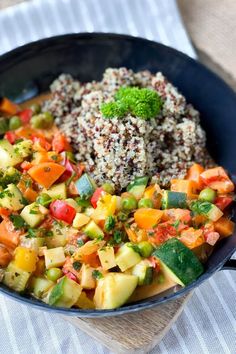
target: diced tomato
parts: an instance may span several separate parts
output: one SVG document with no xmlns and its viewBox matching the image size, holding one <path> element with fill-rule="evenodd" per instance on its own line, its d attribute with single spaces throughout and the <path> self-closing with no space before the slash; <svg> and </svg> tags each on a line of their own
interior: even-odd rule
<svg viewBox="0 0 236 354">
<path fill-rule="evenodd" d="M 214 246 L 219 239 L 220 238 L 220 234 L 218 232 L 212 231 L 205 234 L 205 239 L 208 244 L 212 246 Z"/>
<path fill-rule="evenodd" d="M 156 229 L 153 231 L 156 233 L 152 236 L 150 241 L 159 245 L 160 244 L 164 243 L 166 241 L 170 238 L 172 237 L 176 237 L 178 232 L 176 228 L 169 222 L 165 222 L 158 225 Z"/>
<path fill-rule="evenodd" d="M 217 192 L 221 194 L 225 193 L 229 193 L 233 191 L 234 189 L 234 185 L 232 181 L 230 179 L 225 170 L 221 167 L 216 167 L 207 170 L 202 173 L 201 173 L 200 177 L 204 184 L 205 185 L 213 189 L 219 191 Z"/>
<path fill-rule="evenodd" d="M 72 149 L 69 143 L 66 138 L 62 133 L 58 132 L 54 137 L 52 141 L 52 149 L 58 153 L 62 152 L 63 151 L 72 151 Z"/>
<path fill-rule="evenodd" d="M 20 118 L 23 124 L 27 124 L 29 123 L 31 118 L 32 118 L 33 112 L 32 110 L 27 108 L 28 109 L 25 109 L 18 113 L 18 115 Z"/>
<path fill-rule="evenodd" d="M 192 226 L 181 232 L 181 236 L 179 238 L 180 241 L 186 245 L 186 247 L 190 248 L 191 249 L 195 248 L 203 244 L 205 241 L 203 234 L 203 230 L 199 229 L 195 230 Z"/>
<path fill-rule="evenodd" d="M 23 161 L 20 166 L 21 166 L 21 167 L 24 171 L 28 171 L 33 165 L 31 162 L 27 161 Z"/>
<path fill-rule="evenodd" d="M 164 221 L 172 220 L 173 221 L 180 221 L 184 223 L 189 223 L 191 220 L 191 214 L 189 210 L 185 209 L 175 208 L 177 209 L 168 209 L 164 210 L 164 213 L 162 219 Z"/>
<path fill-rule="evenodd" d="M 17 137 L 14 131 L 9 131 L 5 133 L 4 138 L 8 140 L 11 144 L 14 144 L 17 139 Z"/>
<path fill-rule="evenodd" d="M 67 272 L 66 274 L 65 272 L 65 276 L 72 280 L 76 282 L 77 280 L 76 276 L 71 272 Z"/>
<path fill-rule="evenodd" d="M 159 272 L 160 270 L 160 264 L 159 260 L 155 257 L 152 256 L 147 259 L 150 261 L 152 266 L 156 272 Z"/>
<path fill-rule="evenodd" d="M 103 188 L 97 188 L 93 194 L 91 198 L 91 203 L 93 207 L 93 208 L 97 208 L 97 203 L 100 198 L 104 192 Z"/>
<path fill-rule="evenodd" d="M 51 149 L 51 145 L 45 138 L 36 136 L 32 136 L 32 140 L 34 144 L 34 147 L 39 151 L 45 151 L 43 150 L 49 151 Z"/>
<path fill-rule="evenodd" d="M 84 166 L 79 164 L 77 165 L 74 164 L 66 158 L 63 164 L 63 165 L 66 169 L 62 176 L 60 177 L 59 181 L 62 182 L 66 181 L 68 179 L 74 174 L 74 179 L 76 180 L 81 176 L 84 169 Z"/>
<path fill-rule="evenodd" d="M 50 209 L 51 215 L 57 219 L 64 221 L 69 224 L 71 224 L 76 214 L 76 209 L 71 206 L 64 201 L 60 200 L 54 200 L 50 205 Z"/>
<path fill-rule="evenodd" d="M 3 218 L 9 216 L 11 214 L 10 210 L 2 207 L 0 207 L 0 216 Z"/>
<path fill-rule="evenodd" d="M 218 196 L 215 201 L 214 203 L 219 209 L 223 210 L 233 202 L 233 198 L 230 196 Z"/>
</svg>

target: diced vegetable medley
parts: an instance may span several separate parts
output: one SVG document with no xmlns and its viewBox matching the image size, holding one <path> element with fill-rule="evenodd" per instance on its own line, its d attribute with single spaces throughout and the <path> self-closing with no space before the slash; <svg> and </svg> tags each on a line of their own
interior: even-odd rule
<svg viewBox="0 0 236 354">
<path fill-rule="evenodd" d="M 16 105 L 4 98 L 2 110 L 9 116 L 0 120 L 0 133 L 5 135 L 0 142 L 0 253 L 1 281 L 12 290 L 30 294 L 50 305 L 69 308 L 74 307 L 85 309 L 112 309 L 121 306 L 128 301 L 134 300 L 136 291 L 143 287 L 143 297 L 148 296 L 148 289 L 155 287 L 157 292 L 176 284 L 186 286 L 198 278 L 204 271 L 204 263 L 217 242 L 233 234 L 234 222 L 230 220 L 228 209 L 234 199 L 234 185 L 227 173 L 222 167 L 216 167 L 205 170 L 202 166 L 196 163 L 190 168 L 185 179 L 172 179 L 169 189 L 165 191 L 148 176 L 137 177 L 120 195 L 116 195 L 112 184 L 96 185 L 85 166 L 77 163 L 71 147 L 66 138 L 56 127 L 53 122 L 53 116 L 47 112 L 42 112 L 39 105 L 20 111 Z"/>
</svg>

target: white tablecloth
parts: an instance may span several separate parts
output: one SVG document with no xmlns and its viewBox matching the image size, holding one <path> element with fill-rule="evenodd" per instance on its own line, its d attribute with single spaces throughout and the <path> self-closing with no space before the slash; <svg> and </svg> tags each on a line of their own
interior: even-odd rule
<svg viewBox="0 0 236 354">
<path fill-rule="evenodd" d="M 184 28 L 174 0 L 33 0 L 0 12 L 0 54 L 8 51 L 25 43 L 41 38 L 63 33 L 92 31 L 124 33 L 140 36 L 155 40 L 176 48 L 195 58 L 195 54 Z M 213 354 L 236 353 L 236 308 L 235 304 L 236 286 L 236 273 L 225 271 L 219 273 L 198 288 L 181 315 L 168 333 L 152 353 L 171 354 L 190 353 L 194 354 L 207 353 Z M 9 354 L 30 354 L 39 353 L 48 354 L 67 353 L 72 354 L 79 353 L 94 354 L 109 353 L 108 350 L 85 334 L 63 320 L 57 315 L 42 312 L 19 304 L 0 295 L 0 317 L 1 321 L 0 338 L 0 353 Z"/>
</svg>

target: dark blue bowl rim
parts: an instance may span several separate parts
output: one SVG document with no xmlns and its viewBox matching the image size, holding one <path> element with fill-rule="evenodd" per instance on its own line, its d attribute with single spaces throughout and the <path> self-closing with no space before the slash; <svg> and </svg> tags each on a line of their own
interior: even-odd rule
<svg viewBox="0 0 236 354">
<path fill-rule="evenodd" d="M 129 304 L 114 310 L 89 310 L 61 308 L 53 307 L 46 304 L 35 299 L 25 297 L 4 287 L 0 287 L 0 292 L 10 298 L 14 299 L 22 304 L 29 305 L 37 309 L 49 312 L 58 313 L 67 316 L 87 317 L 91 318 L 102 317 L 115 316 L 152 308 L 160 305 L 172 300 L 177 299 L 185 295 L 208 279 L 216 272 L 222 269 L 227 260 L 229 260 L 236 248 L 232 248 L 222 261 L 216 264 L 212 269 L 207 271 L 193 283 L 188 286 L 166 296 L 161 296 L 156 299 L 146 299 L 133 304 Z M 148 43 L 154 46 L 165 48 L 165 51 L 169 52 L 181 58 L 181 57 L 205 72 L 206 77 L 213 77 L 227 88 L 227 93 L 232 95 L 235 97 L 234 91 L 221 79 L 213 72 L 197 61 L 185 54 L 173 48 L 157 42 L 143 38 L 129 35 L 112 33 L 107 33 L 93 32 L 91 33 L 74 33 L 55 36 L 45 38 L 32 42 L 26 44 L 16 48 L 0 56 L 0 61 L 9 59 L 31 48 L 32 47 L 52 42 L 53 43 L 62 39 L 75 39 L 85 40 L 94 39 L 101 40 L 106 39 L 117 40 L 115 39 L 143 42 L 143 44 Z"/>
</svg>

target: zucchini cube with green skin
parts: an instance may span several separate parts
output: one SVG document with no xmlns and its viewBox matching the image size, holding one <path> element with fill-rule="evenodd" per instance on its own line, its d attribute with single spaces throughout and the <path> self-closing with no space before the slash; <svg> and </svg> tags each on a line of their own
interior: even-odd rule
<svg viewBox="0 0 236 354">
<path fill-rule="evenodd" d="M 24 206 L 23 202 L 22 204 L 23 197 L 19 189 L 13 184 L 9 184 L 7 188 L 3 190 L 0 194 L 0 206 L 14 211 L 17 211 L 23 208 Z"/>
<path fill-rule="evenodd" d="M 33 277 L 30 283 L 30 287 L 35 297 L 40 298 L 40 299 L 44 297 L 48 291 L 55 283 L 50 280 L 43 277 Z"/>
<path fill-rule="evenodd" d="M 66 199 L 67 196 L 66 185 L 65 183 L 58 183 L 60 184 L 53 185 L 51 188 L 47 189 L 43 189 L 42 193 L 46 193 L 48 195 L 53 199 Z"/>
<path fill-rule="evenodd" d="M 181 242 L 176 238 L 172 238 L 167 241 L 160 246 L 154 251 L 153 256 L 158 258 L 161 264 L 161 268 L 164 274 L 178 284 L 184 286 L 188 285 L 194 281 L 203 273 L 204 269 L 202 265 L 195 254 Z"/>
<path fill-rule="evenodd" d="M 115 259 L 115 261 L 118 266 L 122 272 L 123 272 L 130 268 L 134 266 L 141 261 L 141 259 L 140 255 L 136 252 L 134 250 L 129 243 L 125 243 L 118 251 L 116 254 Z"/>
<path fill-rule="evenodd" d="M 25 158 L 32 154 L 32 152 L 33 142 L 30 140 L 23 140 L 13 146 L 15 154 L 23 158 Z"/>
<path fill-rule="evenodd" d="M 212 204 L 210 209 L 206 214 L 206 215 L 211 221 L 215 222 L 223 216 L 223 213 L 216 205 Z"/>
<path fill-rule="evenodd" d="M 142 261 L 135 265 L 132 270 L 132 274 L 138 277 L 138 285 L 149 285 L 152 283 L 153 279 L 153 267 L 151 267 L 150 262 L 147 260 L 142 260 Z"/>
<path fill-rule="evenodd" d="M 135 180 L 128 185 L 127 190 L 130 193 L 137 199 L 141 199 L 143 195 L 149 179 L 149 177 L 145 176 L 143 177 L 139 177 L 135 178 Z"/>
<path fill-rule="evenodd" d="M 65 256 L 63 247 L 55 247 L 57 248 L 48 249 L 44 251 L 45 263 L 46 269 L 54 268 L 55 267 L 59 267 L 63 265 L 66 259 Z"/>
<path fill-rule="evenodd" d="M 5 168 L 9 166 L 14 166 L 22 162 L 23 160 L 23 156 L 21 156 L 14 151 L 14 146 L 10 144 L 9 140 L 3 139 L 1 140 L 0 141 L 0 168 Z"/>
<path fill-rule="evenodd" d="M 96 281 L 93 275 L 94 268 L 91 267 L 87 264 L 83 263 L 83 264 L 81 268 L 80 279 L 80 283 L 82 287 L 82 288 L 87 289 L 94 289 L 96 286 Z"/>
<path fill-rule="evenodd" d="M 170 191 L 165 190 L 163 193 L 162 200 L 162 209 L 180 208 L 183 209 L 187 207 L 187 194 L 182 192 L 178 192 Z"/>
<path fill-rule="evenodd" d="M 21 292 L 25 290 L 29 279 L 31 274 L 32 273 L 23 270 L 19 268 L 15 265 L 13 261 L 9 263 L 7 268 L 6 269 L 3 280 L 3 283 L 10 288 L 18 292 Z"/>
<path fill-rule="evenodd" d="M 53 306 L 69 308 L 71 307 L 77 302 L 80 295 L 82 291 L 82 287 L 79 284 L 65 276 L 53 287 L 53 288 L 50 294 L 49 299 L 49 305 L 53 305 Z"/>
<path fill-rule="evenodd" d="M 96 188 L 96 184 L 94 182 L 89 176 L 87 173 L 84 173 L 75 183 L 75 185 L 81 198 L 87 199 L 91 197 L 93 194 Z"/>
<path fill-rule="evenodd" d="M 130 297 L 134 291 L 138 283 L 138 277 L 133 275 L 126 274 L 120 273 L 108 273 L 102 278 L 97 281 L 97 286 L 95 291 L 94 300 L 95 305 L 97 309 L 112 309 L 117 308 L 123 305 Z"/>
<path fill-rule="evenodd" d="M 34 202 L 34 203 L 28 205 L 24 207 L 24 208 L 21 212 L 21 216 L 29 226 L 33 228 L 36 227 L 44 220 L 45 216 L 45 215 L 40 212 L 38 204 Z"/>
<path fill-rule="evenodd" d="M 108 270 L 116 266 L 115 254 L 114 253 L 114 248 L 110 246 L 105 246 L 107 247 L 102 247 L 102 248 L 98 250 L 98 254 L 102 267 L 104 270 Z"/>
<path fill-rule="evenodd" d="M 92 220 L 83 228 L 83 231 L 89 238 L 94 239 L 99 238 L 103 238 L 104 236 L 104 234 L 101 228 Z"/>
</svg>

